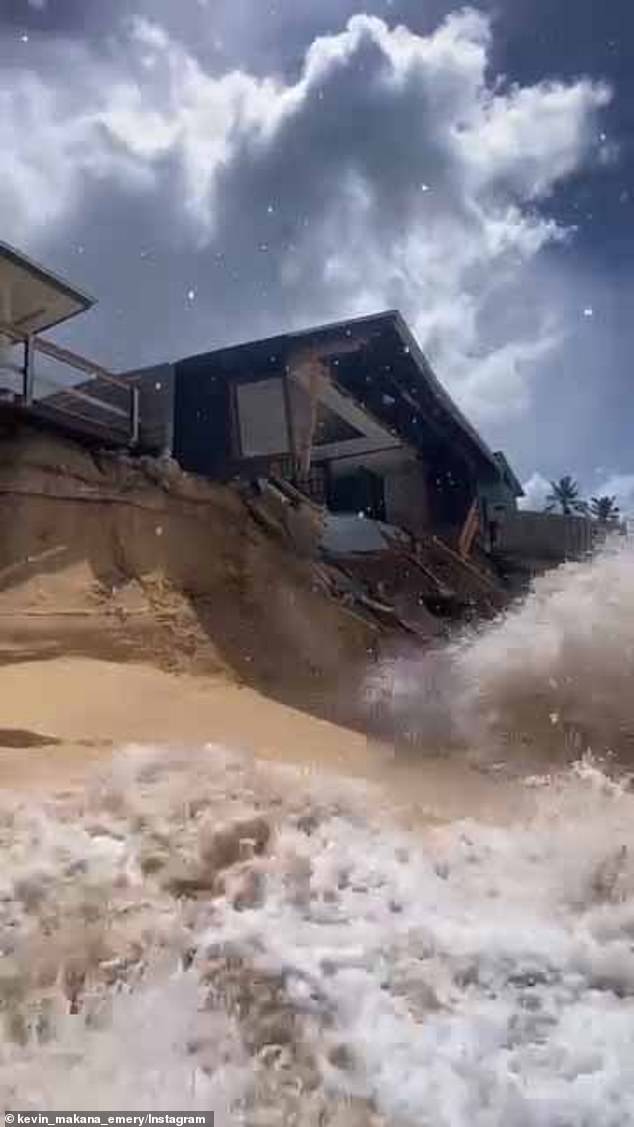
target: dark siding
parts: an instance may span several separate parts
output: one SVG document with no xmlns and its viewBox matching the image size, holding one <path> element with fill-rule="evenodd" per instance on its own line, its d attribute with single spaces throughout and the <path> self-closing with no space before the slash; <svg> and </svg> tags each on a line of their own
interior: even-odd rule
<svg viewBox="0 0 634 1127">
<path fill-rule="evenodd" d="M 477 480 L 475 475 L 449 447 L 438 447 L 428 469 L 427 484 L 431 524 L 439 533 L 451 539 L 460 532 L 476 494 Z"/>
<path fill-rule="evenodd" d="M 382 521 L 386 520 L 384 478 L 362 467 L 352 472 L 339 476 L 332 481 L 329 492 L 328 503 L 333 512 L 348 513 L 363 513 L 372 519 Z"/>
<path fill-rule="evenodd" d="M 214 373 L 211 359 L 196 358 L 176 365 L 174 416 L 174 437 L 173 448 L 174 456 L 184 470 L 215 478 L 227 477 L 231 460 L 231 443 L 232 425 L 229 388 L 223 376 Z"/>
<path fill-rule="evenodd" d="M 170 364 L 162 364 L 136 372 L 128 373 L 128 377 L 135 382 L 139 389 L 140 429 L 139 444 L 142 451 L 153 454 L 172 454 L 174 398 L 174 367 Z"/>
</svg>

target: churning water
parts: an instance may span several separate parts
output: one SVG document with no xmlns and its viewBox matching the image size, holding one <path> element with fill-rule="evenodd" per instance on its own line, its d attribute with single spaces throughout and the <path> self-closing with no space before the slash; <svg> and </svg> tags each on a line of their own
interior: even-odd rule
<svg viewBox="0 0 634 1127">
<path fill-rule="evenodd" d="M 453 652 L 450 682 L 461 724 L 511 750 L 507 732 L 524 733 L 531 746 L 565 728 L 561 749 L 571 753 L 582 739 L 581 754 L 550 771 L 517 778 L 537 796 L 535 814 L 524 824 L 493 826 L 470 820 L 405 832 L 380 811 L 380 795 L 369 787 L 261 765 L 218 748 L 176 751 L 130 748 L 82 796 L 68 794 L 38 805 L 5 795 L 0 820 L 4 863 L 0 891 L 0 999 L 3 1024 L 0 1088 L 3 1105 L 42 1108 L 216 1108 L 219 1123 L 430 1127 L 623 1127 L 634 1124 L 634 798 L 626 775 L 609 777 L 584 748 L 595 737 L 595 753 L 624 753 L 633 719 L 634 567 L 624 552 L 544 578 L 524 605 Z M 387 673 L 398 701 L 398 668 Z M 409 680 L 403 694 L 414 717 Z"/>
<path fill-rule="evenodd" d="M 379 670 L 367 684 L 370 698 L 388 708 L 396 718 L 401 717 L 411 736 L 457 744 L 490 757 L 506 750 L 518 757 L 523 747 L 533 757 L 568 761 L 591 749 L 595 755 L 619 757 L 622 761 L 634 756 L 634 546 L 614 544 L 591 562 L 567 564 L 537 579 L 528 597 L 494 622 L 433 653 L 425 661 L 397 661 Z"/>
</svg>

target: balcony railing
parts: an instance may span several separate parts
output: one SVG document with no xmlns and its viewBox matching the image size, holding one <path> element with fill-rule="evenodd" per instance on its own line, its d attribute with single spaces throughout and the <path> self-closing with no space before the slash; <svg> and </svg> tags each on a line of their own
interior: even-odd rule
<svg viewBox="0 0 634 1127">
<path fill-rule="evenodd" d="M 104 368 L 69 350 L 62 348 L 46 338 L 35 336 L 25 338 L 6 326 L 0 326 L 0 403 L 9 404 L 34 416 L 48 421 L 68 431 L 118 446 L 133 446 L 138 442 L 139 426 L 139 390 L 131 383 L 118 378 Z"/>
</svg>

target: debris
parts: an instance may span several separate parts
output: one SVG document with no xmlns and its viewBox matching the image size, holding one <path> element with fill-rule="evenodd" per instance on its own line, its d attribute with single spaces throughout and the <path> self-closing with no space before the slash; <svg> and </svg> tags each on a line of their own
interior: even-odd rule
<svg viewBox="0 0 634 1127">
<path fill-rule="evenodd" d="M 268 846 L 271 835 L 271 829 L 265 818 L 260 816 L 245 816 L 227 824 L 218 826 L 209 818 L 204 820 L 199 832 L 199 854 L 204 863 L 216 872 L 231 866 L 250 855 L 261 855 Z"/>
</svg>

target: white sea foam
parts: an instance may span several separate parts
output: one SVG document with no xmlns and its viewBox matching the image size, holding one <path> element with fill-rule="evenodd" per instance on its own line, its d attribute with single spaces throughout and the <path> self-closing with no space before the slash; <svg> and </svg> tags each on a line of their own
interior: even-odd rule
<svg viewBox="0 0 634 1127">
<path fill-rule="evenodd" d="M 630 540 L 613 544 L 590 562 L 566 564 L 536 579 L 529 594 L 494 622 L 467 633 L 449 646 L 432 650 L 422 658 L 394 659 L 373 670 L 366 687 L 369 706 L 387 712 L 402 729 L 425 746 L 457 742 L 488 757 L 506 753 L 572 762 L 590 749 L 600 757 L 612 753 L 625 761 L 634 755 L 634 550 Z"/>
<path fill-rule="evenodd" d="M 4 812 L 3 835 L 8 846 L 2 905 L 2 982 L 5 1028 L 0 1076 L 4 1103 L 34 1107 L 215 1106 L 228 1123 L 381 1123 L 443 1127 L 561 1127 L 568 1124 L 634 1125 L 634 798 L 588 761 L 539 788 L 539 813 L 529 825 L 506 829 L 467 821 L 416 834 L 402 832 L 354 800 L 354 787 L 307 785 L 290 771 L 268 771 L 209 749 L 196 757 L 128 756 L 79 808 L 68 801 L 39 810 L 18 806 Z M 162 888 L 158 876 L 141 874 L 141 857 L 161 839 L 190 864 L 205 819 L 219 824 L 255 808 L 275 829 L 267 854 L 235 864 L 225 875 L 243 878 L 255 865 L 261 877 L 260 894 L 244 904 L 229 879 L 223 892 L 178 902 Z"/>
<path fill-rule="evenodd" d="M 527 743 L 536 754 L 524 781 L 535 801 L 535 815 L 525 824 L 483 825 L 474 819 L 406 832 L 396 827 L 379 789 L 262 765 L 219 749 L 128 749 L 88 791 L 40 804 L 5 794 L 0 807 L 0 1018 L 0 1099 L 4 1106 L 65 1108 L 216 1107 L 220 1123 L 350 1127 L 634 1127 L 634 799 L 627 776 L 611 775 L 587 753 L 574 760 L 575 736 L 625 757 L 633 724 L 634 580 L 631 554 L 621 552 L 545 577 L 522 606 L 439 659 L 426 700 L 446 701 L 481 747 Z M 408 665 L 406 690 L 397 664 L 386 679 L 413 725 L 423 710 L 415 665 Z"/>
<path fill-rule="evenodd" d="M 301 854 L 310 868 L 309 897 L 299 904 L 289 897 L 282 864 L 271 872 L 265 905 L 253 912 L 225 915 L 221 928 L 234 950 L 245 950 L 270 972 L 284 971 L 290 996 L 312 1014 L 314 1044 L 325 1080 L 333 1087 L 371 1100 L 392 1124 L 505 1125 L 634 1124 L 634 875 L 629 854 L 634 846 L 632 798 L 621 793 L 597 795 L 590 782 L 570 778 L 532 826 L 511 831 L 463 823 L 421 840 L 337 818 L 324 822 L 308 840 L 289 831 L 280 839 L 280 849 Z M 347 1046 L 345 1070 L 328 1064 L 328 1045 Z M 216 927 L 208 941 L 219 941 Z"/>
</svg>

